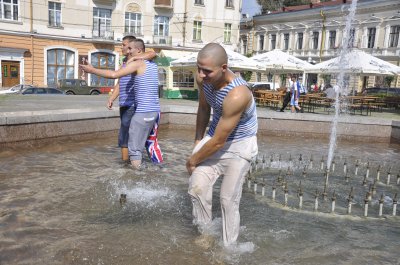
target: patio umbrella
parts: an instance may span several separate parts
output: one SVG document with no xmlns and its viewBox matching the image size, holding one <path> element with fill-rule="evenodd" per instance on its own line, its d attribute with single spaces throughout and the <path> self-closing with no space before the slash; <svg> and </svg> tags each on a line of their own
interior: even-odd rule
<svg viewBox="0 0 400 265">
<path fill-rule="evenodd" d="M 393 75 L 400 74 L 400 67 L 380 59 L 357 49 L 353 49 L 346 54 L 345 54 L 342 61 L 340 61 L 340 57 L 336 57 L 332 59 L 320 63 L 307 68 L 305 72 L 318 73 L 339 73 L 343 71 L 349 74 L 382 75 Z"/>
<path fill-rule="evenodd" d="M 226 52 L 228 56 L 228 66 L 233 70 L 242 70 L 244 71 L 249 70 L 253 70 L 258 71 L 256 70 L 261 70 L 260 65 L 259 63 L 241 54 L 228 49 L 225 49 Z M 175 66 L 175 67 L 179 66 L 184 67 L 196 67 L 197 65 L 197 56 L 198 52 L 193 52 L 193 53 L 171 62 L 171 66 Z"/>
<path fill-rule="evenodd" d="M 274 50 L 264 53 L 256 55 L 250 58 L 262 65 L 262 68 L 266 70 L 273 70 L 276 72 L 303 72 L 305 68 L 313 66 L 307 62 L 289 54 L 282 51 L 278 49 L 274 49 Z"/>
<path fill-rule="evenodd" d="M 250 58 L 259 63 L 265 71 L 276 73 L 283 73 L 304 72 L 305 67 L 306 68 L 313 66 L 307 62 L 297 58 L 297 57 L 293 56 L 278 49 L 274 49 L 274 50 L 264 53 L 256 55 Z M 305 82 L 305 76 L 303 73 L 303 82 Z M 275 79 L 275 74 L 273 78 Z M 275 85 L 275 81 L 273 82 Z"/>
</svg>

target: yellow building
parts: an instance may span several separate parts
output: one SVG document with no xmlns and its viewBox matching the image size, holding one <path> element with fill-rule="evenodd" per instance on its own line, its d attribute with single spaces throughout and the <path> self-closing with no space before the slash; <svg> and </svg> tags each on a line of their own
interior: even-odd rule
<svg viewBox="0 0 400 265">
<path fill-rule="evenodd" d="M 152 48 L 163 56 L 162 50 L 169 51 L 197 51 L 209 42 L 222 42 L 233 50 L 238 48 L 241 0 L 208 1 L 200 0 L 84 0 L 79 1 L 69 0 L 55 0 L 51 1 L 35 0 L 0 0 L 0 61 L 2 72 L 0 79 L 0 87 L 8 87 L 19 83 L 54 86 L 60 78 L 81 78 L 82 74 L 79 70 L 79 64 L 84 58 L 97 67 L 108 69 L 117 69 L 120 58 L 120 42 L 125 35 L 133 35 L 144 40 L 147 47 Z M 165 82 L 164 90 L 173 92 L 165 93 L 167 97 L 183 97 L 196 95 L 195 87 L 180 80 L 194 80 L 194 76 L 186 78 L 186 73 L 171 73 L 172 81 Z M 115 81 L 91 75 L 85 77 L 91 85 L 114 85 Z M 160 69 L 161 85 L 164 73 Z M 185 94 L 180 92 L 186 90 Z"/>
</svg>

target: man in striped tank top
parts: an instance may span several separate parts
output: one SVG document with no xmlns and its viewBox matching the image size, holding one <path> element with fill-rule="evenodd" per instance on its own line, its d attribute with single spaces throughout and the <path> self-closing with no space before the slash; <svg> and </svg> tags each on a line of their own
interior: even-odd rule
<svg viewBox="0 0 400 265">
<path fill-rule="evenodd" d="M 131 76 L 129 82 L 132 87 L 132 96 L 134 108 L 134 112 L 130 122 L 129 130 L 128 145 L 129 158 L 133 167 L 137 169 L 141 167 L 142 155 L 142 151 L 145 147 L 146 141 L 156 122 L 159 116 L 160 108 L 158 94 L 158 70 L 157 66 L 154 62 L 145 60 L 137 60 L 129 63 L 124 67 L 116 71 L 100 69 L 95 68 L 89 64 L 80 66 L 84 71 L 98 75 L 103 77 L 116 79 Z M 129 47 L 131 55 L 137 57 L 144 53 L 145 48 L 143 40 L 135 39 L 129 42 Z M 135 116 L 135 123 L 133 126 L 133 122 Z M 140 117 L 142 119 L 139 123 Z M 160 153 L 162 152 L 158 149 Z"/>
<path fill-rule="evenodd" d="M 107 108 L 112 110 L 113 103 L 115 99 L 119 97 L 119 104 L 121 125 L 120 126 L 118 138 L 118 145 L 121 149 L 121 156 L 123 161 L 129 161 L 128 146 L 128 142 L 130 122 L 135 110 L 134 99 L 134 89 L 131 74 L 123 76 L 118 80 L 118 84 L 114 88 L 113 92 L 107 102 Z M 137 38 L 128 34 L 127 36 L 123 37 L 121 50 L 124 57 L 121 67 L 126 67 L 126 64 L 133 60 L 139 60 L 146 59 L 150 60 L 156 57 L 155 51 L 150 51 L 142 54 L 138 56 L 131 55 L 130 50 L 129 43 L 135 40 Z"/>
<path fill-rule="evenodd" d="M 198 72 L 196 79 L 199 86 L 199 103 L 196 124 L 195 146 L 192 154 L 188 159 L 186 165 L 188 171 L 191 176 L 189 182 L 189 194 L 192 198 L 194 222 L 199 227 L 199 231 L 206 234 L 208 225 L 212 222 L 212 198 L 213 186 L 218 178 L 223 175 L 220 193 L 220 199 L 223 225 L 222 234 L 224 245 L 228 246 L 236 242 L 239 234 L 240 223 L 239 206 L 244 178 L 250 168 L 251 162 L 256 156 L 258 151 L 256 134 L 258 127 L 255 102 L 251 92 L 246 83 L 242 78 L 235 75 L 227 66 L 227 55 L 223 47 L 215 43 L 209 43 L 199 52 L 197 60 Z M 212 120 L 206 135 L 205 133 L 210 117 L 211 109 L 213 110 Z"/>
</svg>

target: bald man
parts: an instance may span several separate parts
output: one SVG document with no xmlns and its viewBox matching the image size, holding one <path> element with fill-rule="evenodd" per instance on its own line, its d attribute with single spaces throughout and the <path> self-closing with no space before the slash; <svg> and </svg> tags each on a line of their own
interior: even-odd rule
<svg viewBox="0 0 400 265">
<path fill-rule="evenodd" d="M 242 78 L 235 75 L 227 66 L 227 54 L 223 47 L 215 43 L 209 43 L 199 53 L 197 59 L 198 74 L 196 78 L 199 88 L 199 103 L 196 124 L 195 146 L 192 154 L 188 159 L 186 165 L 188 171 L 191 176 L 189 182 L 189 194 L 192 198 L 194 223 L 198 225 L 200 232 L 205 233 L 212 220 L 212 198 L 213 186 L 218 178 L 223 175 L 220 193 L 220 200 L 222 212 L 223 230 L 223 240 L 225 247 L 235 243 L 239 234 L 240 223 L 239 206 L 242 190 L 242 185 L 246 174 L 249 170 L 251 162 L 256 156 L 258 151 L 256 134 L 258 128 L 255 102 L 251 92 L 246 83 Z M 206 129 L 210 119 L 211 107 L 213 111 L 212 120 L 206 135 Z"/>
</svg>

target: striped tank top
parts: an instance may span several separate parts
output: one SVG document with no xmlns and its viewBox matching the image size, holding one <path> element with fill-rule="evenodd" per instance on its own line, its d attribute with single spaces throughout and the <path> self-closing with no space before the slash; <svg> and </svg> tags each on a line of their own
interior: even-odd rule
<svg viewBox="0 0 400 265">
<path fill-rule="evenodd" d="M 208 84 L 203 84 L 203 88 L 207 103 L 210 105 L 213 110 L 212 120 L 207 133 L 211 138 L 214 134 L 218 123 L 222 115 L 222 111 L 223 101 L 228 93 L 234 88 L 241 85 L 247 85 L 246 81 L 239 77 L 237 77 L 230 83 L 225 87 L 219 90 L 215 90 L 212 85 Z M 229 141 L 247 138 L 256 135 L 258 127 L 256 108 L 254 98 L 252 98 L 252 102 L 250 106 L 243 112 L 241 117 L 237 125 L 228 137 L 227 141 Z"/>
<path fill-rule="evenodd" d="M 144 73 L 140 75 L 136 75 L 134 79 L 134 86 L 136 111 L 137 113 L 154 112 L 159 112 L 160 108 L 158 92 L 158 69 L 157 64 L 151 61 L 144 60 L 146 65 L 146 69 Z"/>
<path fill-rule="evenodd" d="M 134 91 L 134 77 L 132 74 L 120 77 L 119 82 L 119 103 L 120 107 L 129 107 L 133 105 L 134 105 L 135 98 Z M 123 69 L 126 65 L 125 63 L 122 65 Z"/>
</svg>

